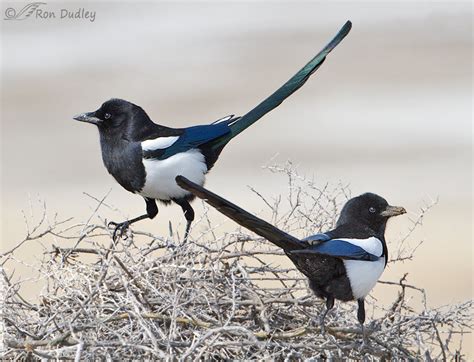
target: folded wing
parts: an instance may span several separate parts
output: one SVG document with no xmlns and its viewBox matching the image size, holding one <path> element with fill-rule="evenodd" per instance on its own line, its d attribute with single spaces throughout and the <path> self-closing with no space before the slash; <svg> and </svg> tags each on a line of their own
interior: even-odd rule
<svg viewBox="0 0 474 362">
<path fill-rule="evenodd" d="M 150 159 L 163 160 L 176 154 L 197 148 L 206 143 L 222 136 L 230 132 L 229 126 L 225 122 L 206 125 L 195 126 L 183 129 L 183 133 L 181 135 L 172 137 L 159 137 L 155 139 L 147 140 L 142 142 L 143 155 L 145 159 Z"/>
<path fill-rule="evenodd" d="M 361 247 L 345 240 L 337 239 L 330 239 L 310 246 L 304 249 L 296 250 L 290 252 L 292 255 L 317 254 L 335 257 L 347 260 L 376 261 L 380 259 L 380 257 L 370 253 Z M 316 234 L 319 235 L 326 235 L 324 234 Z"/>
</svg>

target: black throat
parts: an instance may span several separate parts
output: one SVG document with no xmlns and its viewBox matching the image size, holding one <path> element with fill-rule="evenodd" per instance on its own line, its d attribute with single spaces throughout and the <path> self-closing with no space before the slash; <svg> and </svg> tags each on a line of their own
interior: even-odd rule
<svg viewBox="0 0 474 362">
<path fill-rule="evenodd" d="M 145 184 L 146 174 L 142 159 L 142 151 L 140 142 L 134 142 L 118 137 L 111 137 L 106 133 L 100 132 L 100 140 L 103 162 L 108 171 L 122 187 L 131 192 L 136 192 L 141 190 Z"/>
</svg>

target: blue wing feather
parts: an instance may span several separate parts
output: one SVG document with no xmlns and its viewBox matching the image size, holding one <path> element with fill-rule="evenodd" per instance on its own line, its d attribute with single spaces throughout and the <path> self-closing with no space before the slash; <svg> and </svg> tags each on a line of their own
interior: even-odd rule
<svg viewBox="0 0 474 362">
<path fill-rule="evenodd" d="M 214 140 L 230 132 L 230 127 L 224 123 L 219 123 L 215 124 L 194 126 L 184 129 L 183 133 L 176 142 L 166 149 L 161 150 L 160 155 L 154 158 L 162 160 L 172 156 L 178 153 L 185 152 L 191 149 L 196 148 L 212 140 Z"/>
<path fill-rule="evenodd" d="M 290 252 L 293 254 L 318 254 L 336 257 L 344 259 L 356 260 L 375 261 L 380 258 L 375 255 L 369 253 L 362 248 L 356 245 L 350 243 L 346 241 L 337 239 L 330 239 L 332 240 L 325 241 L 315 245 L 310 246 L 304 249 L 297 250 Z M 319 235 L 326 235 L 324 234 L 316 234 Z"/>
</svg>

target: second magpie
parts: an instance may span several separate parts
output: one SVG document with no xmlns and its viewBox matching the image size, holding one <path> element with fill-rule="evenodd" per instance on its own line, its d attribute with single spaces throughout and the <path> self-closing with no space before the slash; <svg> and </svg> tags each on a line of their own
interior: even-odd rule
<svg viewBox="0 0 474 362">
<path fill-rule="evenodd" d="M 187 223 L 184 240 L 186 241 L 191 224 L 194 218 L 194 211 L 190 204 L 193 195 L 178 186 L 175 181 L 176 175 L 183 175 L 199 185 L 204 185 L 205 174 L 211 169 L 226 144 L 237 135 L 273 109 L 303 85 L 323 62 L 332 49 L 338 45 L 351 29 L 351 22 L 347 21 L 332 41 L 295 75 L 270 96 L 242 117 L 228 116 L 208 125 L 202 125 L 185 128 L 170 128 L 154 123 L 141 107 L 122 99 L 112 99 L 106 102 L 96 111 L 81 114 L 74 117 L 75 120 L 91 123 L 98 127 L 103 161 L 107 169 L 121 186 L 127 190 L 142 196 L 146 203 L 146 214 L 118 223 L 112 222 L 108 224 L 115 227 L 113 238 L 122 234 L 132 223 L 148 218 L 153 219 L 158 213 L 157 200 L 167 203 L 174 202 L 182 207 Z"/>
<path fill-rule="evenodd" d="M 388 256 L 388 251 L 384 235 L 388 218 L 406 213 L 403 207 L 390 206 L 384 198 L 372 193 L 366 193 L 348 200 L 342 209 L 335 228 L 330 231 L 314 235 L 301 240 L 292 236 L 213 193 L 179 175 L 176 180 L 179 185 L 203 200 L 234 221 L 268 240 L 282 249 L 295 265 L 309 280 L 309 286 L 317 296 L 326 300 L 326 310 L 321 319 L 321 328 L 324 332 L 324 319 L 329 310 L 333 308 L 335 299 L 343 301 L 357 300 L 358 304 L 357 316 L 360 323 L 365 342 L 365 335 L 363 326 L 365 319 L 365 298 L 373 288 L 386 267 Z"/>
</svg>

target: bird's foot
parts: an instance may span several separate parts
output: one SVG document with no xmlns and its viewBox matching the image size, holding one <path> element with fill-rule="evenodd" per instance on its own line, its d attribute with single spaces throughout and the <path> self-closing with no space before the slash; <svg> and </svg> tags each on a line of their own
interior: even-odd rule
<svg viewBox="0 0 474 362">
<path fill-rule="evenodd" d="M 333 307 L 334 303 L 334 299 L 332 298 L 328 298 L 326 302 L 326 308 L 325 312 L 321 315 L 320 320 L 320 324 L 321 334 L 324 336 L 326 336 L 326 332 L 325 323 L 326 317 L 329 312 Z"/>
<path fill-rule="evenodd" d="M 182 253 L 183 251 L 187 250 L 188 245 L 189 245 L 187 237 L 184 237 L 182 241 L 177 240 L 176 244 L 172 244 L 173 252 L 178 253 L 178 252 Z"/>
<path fill-rule="evenodd" d="M 325 336 L 326 335 L 326 331 L 325 324 L 323 323 L 320 324 L 320 329 L 321 335 Z"/>
<path fill-rule="evenodd" d="M 322 336 L 326 336 L 326 332 L 325 319 L 326 316 L 328 311 L 326 311 L 322 316 L 319 321 L 320 328 L 320 332 Z"/>
<path fill-rule="evenodd" d="M 364 338 L 363 338 L 361 343 L 358 348 L 359 351 L 361 352 L 365 350 L 369 347 L 369 341 Z"/>
<path fill-rule="evenodd" d="M 118 237 L 122 238 L 128 229 L 130 225 L 129 221 L 125 221 L 120 223 L 117 223 L 112 221 L 108 223 L 108 227 L 114 227 L 113 236 L 112 234 L 113 241 L 116 241 L 117 237 Z"/>
<path fill-rule="evenodd" d="M 369 341 L 366 329 L 362 324 L 361 328 L 362 336 L 362 341 L 360 346 L 359 347 L 360 352 L 368 347 L 369 347 Z"/>
<path fill-rule="evenodd" d="M 190 229 L 192 221 L 188 221 L 186 227 L 184 235 L 183 241 L 181 245 L 183 246 L 187 243 L 189 234 L 190 233 Z"/>
<path fill-rule="evenodd" d="M 174 243 L 170 241 L 166 241 L 166 248 L 174 250 L 177 248 L 177 245 Z"/>
<path fill-rule="evenodd" d="M 182 242 L 180 246 L 183 246 L 187 244 L 188 238 L 188 234 L 185 234 L 185 235 Z"/>
</svg>

